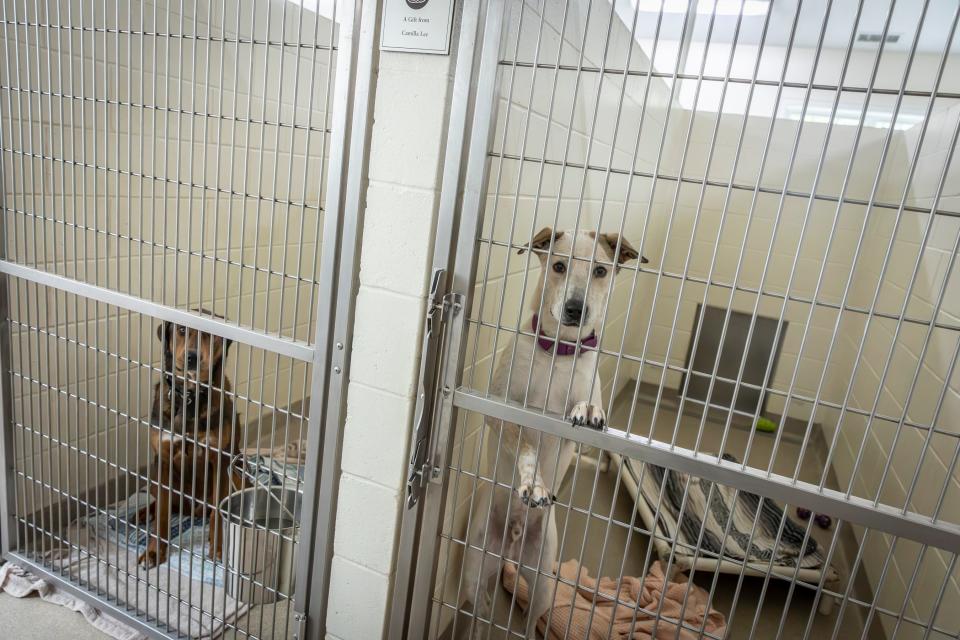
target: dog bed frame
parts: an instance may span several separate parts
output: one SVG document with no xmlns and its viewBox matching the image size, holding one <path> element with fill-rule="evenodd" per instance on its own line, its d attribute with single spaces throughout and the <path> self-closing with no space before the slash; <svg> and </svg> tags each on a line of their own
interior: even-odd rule
<svg viewBox="0 0 960 640">
<path fill-rule="evenodd" d="M 830 565 L 809 566 L 798 569 L 794 564 L 773 562 L 772 566 L 768 561 L 749 561 L 744 569 L 742 560 L 734 557 L 724 558 L 709 557 L 691 547 L 689 553 L 681 552 L 689 545 L 672 544 L 678 537 L 677 522 L 661 516 L 655 521 L 654 509 L 656 505 L 651 506 L 639 486 L 644 463 L 623 457 L 615 453 L 608 453 L 612 462 L 611 468 L 622 469 L 621 479 L 631 496 L 646 529 L 651 532 L 657 556 L 665 561 L 673 554 L 672 565 L 680 570 L 687 571 L 718 572 L 728 574 L 744 574 L 750 576 L 766 576 L 768 570 L 772 574 L 791 581 L 795 575 L 797 580 L 815 585 L 823 583 L 824 587 L 835 591 L 840 579 L 839 573 Z M 818 605 L 818 612 L 823 615 L 830 615 L 833 609 L 835 597 L 823 594 Z"/>
</svg>

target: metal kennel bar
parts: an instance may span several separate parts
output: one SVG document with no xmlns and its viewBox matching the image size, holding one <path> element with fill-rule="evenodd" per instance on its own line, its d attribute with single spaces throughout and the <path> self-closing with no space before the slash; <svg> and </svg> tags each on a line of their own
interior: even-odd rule
<svg viewBox="0 0 960 640">
<path fill-rule="evenodd" d="M 597 449 L 606 448 L 607 440 L 604 435 L 617 436 L 625 442 L 616 449 L 607 449 L 620 455 L 676 470 L 687 472 L 710 481 L 751 491 L 789 504 L 804 503 L 817 512 L 827 513 L 846 511 L 856 522 L 868 525 L 874 530 L 908 538 L 944 549 L 955 549 L 960 527 L 907 513 L 902 513 L 899 509 L 844 495 L 828 489 L 820 490 L 813 485 L 774 474 L 767 474 L 724 461 L 718 461 L 713 457 L 666 444 L 610 429 L 603 433 L 585 433 L 577 439 L 584 444 Z M 568 428 L 567 421 L 514 405 L 501 403 L 464 391 L 456 391 L 453 403 L 459 408 L 515 423 L 534 424 L 538 430 L 563 436 Z"/>
<path fill-rule="evenodd" d="M 556 598 L 539 625 L 566 639 L 613 628 L 618 606 L 632 612 L 617 628 L 684 629 L 688 637 L 953 637 L 957 630 L 948 610 L 960 603 L 955 574 L 960 545 L 960 439 L 950 424 L 956 393 L 957 315 L 956 149 L 960 132 L 959 88 L 948 71 L 960 61 L 957 3 L 796 1 L 710 3 L 490 0 L 463 12 L 424 352 L 390 637 L 524 637 L 524 608 L 516 570 L 528 569 Z M 502 440 L 501 423 L 512 423 L 537 452 L 537 470 L 549 436 L 574 443 L 575 456 L 549 507 L 558 522 L 559 556 L 522 560 L 533 508 L 522 508 L 513 548 L 506 543 L 508 527 L 479 496 L 507 494 L 507 514 L 519 503 L 517 470 L 500 459 L 519 444 Z M 551 312 L 543 281 L 554 261 L 563 262 L 558 289 L 566 295 L 575 263 L 620 274 L 591 327 L 599 344 L 561 357 L 548 333 L 549 368 L 535 373 L 517 354 L 542 339 L 535 318 Z M 704 319 L 691 310 L 707 303 L 725 311 L 719 344 L 731 329 L 734 309 L 747 317 L 745 353 L 722 375 L 720 346 L 706 372 L 693 369 Z M 565 413 L 576 401 L 572 371 L 579 363 L 600 374 L 607 430 L 574 427 Z M 666 576 L 681 570 L 702 589 L 684 588 L 677 612 L 665 612 L 666 598 L 645 605 L 623 591 L 627 575 L 648 579 L 656 562 Z M 758 317 L 778 320 L 774 346 L 784 339 L 790 354 L 770 351 L 760 384 L 744 381 L 746 359 Z M 480 615 L 464 559 L 472 553 L 499 567 L 491 581 L 492 601 Z M 548 241 L 537 267 L 530 244 L 541 227 L 587 232 L 585 255 Z M 759 431 L 760 412 L 733 408 L 745 387 L 770 400 L 774 434 Z M 724 614 L 723 632 L 683 617 L 690 607 Z M 532 399 L 544 382 L 562 398 L 563 413 Z M 706 400 L 687 395 L 694 374 L 709 380 Z M 618 264 L 616 256 L 628 245 L 651 262 Z M 726 500 L 727 517 L 704 515 L 703 501 Z M 732 517 L 740 499 L 757 505 L 744 523 Z M 763 562 L 749 555 L 753 544 L 771 549 Z M 714 395 L 721 384 L 734 390 L 726 405 Z M 603 232 L 616 233 L 607 252 L 598 249 Z M 820 531 L 810 511 L 833 519 Z M 805 507 L 808 521 L 797 524 L 795 507 Z M 794 548 L 794 564 L 778 564 Z M 569 576 L 553 565 L 570 561 Z"/>
<path fill-rule="evenodd" d="M 134 4 L 91 0 L 81 2 L 8 0 L 2 4 L 3 62 L 0 66 L 0 150 L 3 220 L 0 226 L 0 419 L 3 425 L 0 441 L 0 547 L 3 557 L 150 637 L 320 638 L 324 637 L 344 402 L 361 220 L 361 198 L 368 133 L 376 2 L 201 1 Z M 169 529 L 156 522 L 169 510 Z"/>
<path fill-rule="evenodd" d="M 163 321 L 169 321 L 201 331 L 212 333 L 255 347 L 266 349 L 302 361 L 312 361 L 314 350 L 311 346 L 301 341 L 287 340 L 252 330 L 245 327 L 229 325 L 214 318 L 207 318 L 185 311 L 158 304 L 142 301 L 106 288 L 77 282 L 65 277 L 9 262 L 0 265 L 0 272 L 13 277 L 28 279 L 64 291 L 72 291 L 81 293 L 87 298 L 133 311 L 150 312 L 149 315 Z"/>
</svg>

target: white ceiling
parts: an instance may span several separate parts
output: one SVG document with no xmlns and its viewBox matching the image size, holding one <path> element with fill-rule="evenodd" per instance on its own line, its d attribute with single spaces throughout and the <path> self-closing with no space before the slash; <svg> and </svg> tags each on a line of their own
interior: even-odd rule
<svg viewBox="0 0 960 640">
<path fill-rule="evenodd" d="M 325 18 L 329 19 L 334 16 L 334 8 L 338 0 L 285 0 L 290 4 L 302 6 L 304 10 L 314 12 Z M 347 9 L 343 0 L 339 0 L 340 3 L 336 14 L 338 23 L 342 21 L 342 17 Z"/>
<path fill-rule="evenodd" d="M 784 46 L 788 43 L 799 1 L 801 5 L 793 46 L 815 48 L 828 6 L 830 11 L 823 47 L 846 49 L 855 23 L 857 32 L 882 33 L 891 0 L 864 0 L 859 21 L 857 17 L 858 3 L 851 0 L 697 0 L 695 37 L 705 38 L 711 13 L 716 11 L 711 42 L 732 42 L 739 13 L 744 11 L 737 43 L 758 44 L 769 11 L 769 30 L 766 40 L 772 46 Z M 688 0 L 615 0 L 617 13 L 628 29 L 632 27 L 633 17 L 637 15 L 636 37 L 641 40 L 653 39 L 658 16 L 663 11 L 660 33 L 668 39 L 681 33 Z M 955 0 L 930 0 L 919 39 L 918 52 L 941 54 L 957 4 Z M 885 45 L 887 51 L 910 51 L 924 4 L 921 0 L 892 0 L 895 6 L 888 35 L 900 35 L 899 41 Z M 855 48 L 876 48 L 877 44 L 855 42 Z"/>
<path fill-rule="evenodd" d="M 818 58 L 817 83 L 831 84 L 839 81 L 839 72 L 852 36 L 862 33 L 882 34 L 891 6 L 893 11 L 887 35 L 899 35 L 897 43 L 885 42 L 876 83 L 889 88 L 899 86 L 909 53 L 915 42 L 917 54 L 909 72 L 909 88 L 927 90 L 932 89 L 936 69 L 943 54 L 958 5 L 956 0 L 929 0 L 922 24 L 923 0 L 865 0 L 858 20 L 858 3 L 851 0 L 696 0 L 692 38 L 684 72 L 696 74 L 700 71 L 706 42 L 711 46 L 703 68 L 706 75 L 724 76 L 732 45 L 736 48 L 731 74 L 740 77 L 751 77 L 765 23 L 768 29 L 761 58 L 760 77 L 778 77 L 795 23 L 789 79 L 806 81 L 810 74 L 809 66 Z M 626 29 L 634 29 L 635 39 L 653 61 L 658 71 L 673 74 L 689 0 L 611 0 Z M 752 114 L 794 119 L 802 112 L 803 92 L 786 93 L 777 101 L 773 95 L 755 94 L 749 105 L 736 86 L 723 98 L 717 85 L 684 82 L 675 96 L 681 108 L 742 114 L 748 108 Z M 844 85 L 866 85 L 876 63 L 880 43 L 854 41 L 851 63 L 845 72 Z M 898 110 L 895 128 L 906 129 L 920 122 L 927 107 L 926 100 L 905 100 Z M 855 124 L 863 107 L 860 95 L 843 95 L 833 122 L 838 125 Z M 872 99 L 865 122 L 869 126 L 889 126 L 893 111 L 883 98 Z M 820 92 L 813 96 L 804 119 L 830 117 L 832 98 Z M 955 71 L 960 51 L 960 33 L 955 33 L 949 54 Z M 814 56 L 829 7 L 829 13 L 823 38 L 821 56 Z M 660 24 L 656 48 L 653 44 L 659 18 Z M 944 82 L 951 85 L 948 72 Z"/>
</svg>

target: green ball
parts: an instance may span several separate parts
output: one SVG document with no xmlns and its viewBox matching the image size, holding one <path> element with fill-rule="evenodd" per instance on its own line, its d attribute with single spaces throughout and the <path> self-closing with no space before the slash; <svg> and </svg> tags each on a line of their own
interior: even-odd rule
<svg viewBox="0 0 960 640">
<path fill-rule="evenodd" d="M 779 426 L 775 422 L 763 417 L 757 419 L 755 424 L 755 428 L 760 431 L 767 432 L 775 432 Z"/>
</svg>

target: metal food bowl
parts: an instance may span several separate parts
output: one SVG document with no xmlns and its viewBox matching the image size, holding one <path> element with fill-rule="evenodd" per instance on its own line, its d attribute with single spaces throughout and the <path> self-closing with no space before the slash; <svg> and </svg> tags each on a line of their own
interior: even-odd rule
<svg viewBox="0 0 960 640">
<path fill-rule="evenodd" d="M 280 598 L 287 598 L 292 594 L 294 582 L 294 548 L 299 536 L 301 497 L 297 491 L 287 488 L 257 486 L 237 491 L 224 499 L 219 506 L 223 524 L 223 558 L 225 573 L 225 588 L 229 595 L 249 604 L 271 603 Z"/>
</svg>

